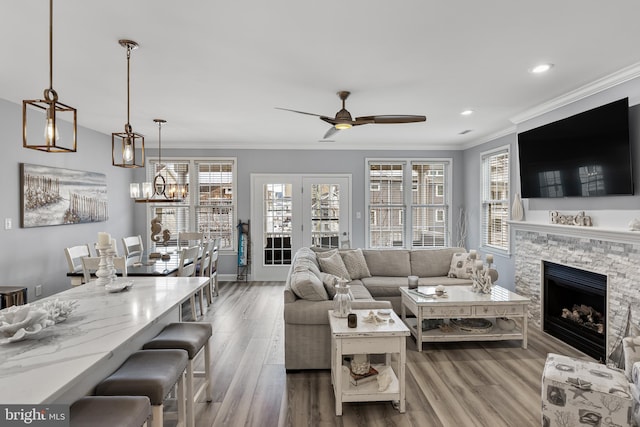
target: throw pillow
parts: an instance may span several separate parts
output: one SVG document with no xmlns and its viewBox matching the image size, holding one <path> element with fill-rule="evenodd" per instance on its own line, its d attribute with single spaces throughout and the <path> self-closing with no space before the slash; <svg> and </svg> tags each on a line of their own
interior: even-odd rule
<svg viewBox="0 0 640 427">
<path fill-rule="evenodd" d="M 622 340 L 622 345 L 624 353 L 624 372 L 629 380 L 631 382 L 631 372 L 633 368 L 633 364 L 640 361 L 640 337 L 624 337 Z"/>
<path fill-rule="evenodd" d="M 341 251 L 340 254 L 351 279 L 352 280 L 369 277 L 371 277 L 371 275 L 365 260 L 363 253 L 361 249 L 357 249 L 353 250 L 349 250 Z"/>
<path fill-rule="evenodd" d="M 292 290 L 299 298 L 307 300 L 318 301 L 327 300 L 328 298 L 327 293 L 321 280 L 309 270 L 293 271 L 290 278 L 290 285 Z"/>
<path fill-rule="evenodd" d="M 448 275 L 449 278 L 469 279 L 471 276 L 473 265 L 474 260 L 470 258 L 468 253 L 455 253 L 453 254 Z"/>
<path fill-rule="evenodd" d="M 321 253 L 317 253 L 317 259 L 320 266 L 321 271 L 327 273 L 332 274 L 350 281 L 351 278 L 347 269 L 337 249 L 333 250 Z"/>
<path fill-rule="evenodd" d="M 333 299 L 336 294 L 335 286 L 339 277 L 332 274 L 321 272 L 321 277 L 326 291 L 329 299 Z"/>
</svg>

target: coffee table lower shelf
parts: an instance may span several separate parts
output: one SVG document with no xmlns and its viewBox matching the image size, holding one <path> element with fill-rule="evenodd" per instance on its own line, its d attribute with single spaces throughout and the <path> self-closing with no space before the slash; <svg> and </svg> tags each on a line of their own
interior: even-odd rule
<svg viewBox="0 0 640 427">
<path fill-rule="evenodd" d="M 521 327 L 518 325 L 513 331 L 505 331 L 496 326 L 495 319 L 488 319 L 494 324 L 491 328 L 482 332 L 472 332 L 456 329 L 451 332 L 444 332 L 438 328 L 429 330 L 422 330 L 422 342 L 449 342 L 472 341 L 491 341 L 514 340 L 523 340 L 524 336 Z M 418 339 L 417 326 L 417 318 L 406 318 L 405 323 L 409 328 L 412 335 L 416 340 Z"/>
<path fill-rule="evenodd" d="M 388 370 L 392 380 L 390 384 L 386 390 L 382 392 L 378 391 L 378 382 L 376 379 L 357 385 L 350 384 L 349 375 L 349 371 L 348 367 L 344 367 L 342 376 L 343 384 L 341 392 L 343 402 L 359 402 L 382 401 L 400 401 L 400 384 L 394 371 L 389 366 L 382 364 L 371 364 L 379 373 L 384 370 Z M 337 390 L 334 378 L 334 392 Z"/>
</svg>

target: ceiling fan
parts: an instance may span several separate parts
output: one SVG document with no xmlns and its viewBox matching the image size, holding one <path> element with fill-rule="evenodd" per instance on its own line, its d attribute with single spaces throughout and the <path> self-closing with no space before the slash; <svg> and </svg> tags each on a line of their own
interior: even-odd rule
<svg viewBox="0 0 640 427">
<path fill-rule="evenodd" d="M 337 94 L 342 101 L 342 109 L 336 113 L 335 117 L 330 117 L 318 114 L 289 109 L 285 108 L 275 107 L 277 109 L 303 114 L 316 116 L 333 126 L 324 134 L 323 139 L 327 139 L 338 131 L 361 125 L 370 124 L 394 124 L 420 122 L 426 121 L 426 117 L 422 115 L 377 115 L 357 117 L 353 119 L 349 111 L 345 107 L 345 100 L 350 96 L 350 91 L 340 91 Z"/>
</svg>

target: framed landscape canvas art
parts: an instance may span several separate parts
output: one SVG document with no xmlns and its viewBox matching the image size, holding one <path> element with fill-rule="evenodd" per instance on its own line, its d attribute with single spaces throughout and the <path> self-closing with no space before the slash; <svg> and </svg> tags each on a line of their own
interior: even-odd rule
<svg viewBox="0 0 640 427">
<path fill-rule="evenodd" d="M 106 180 L 106 174 L 36 165 L 22 163 L 21 170 L 22 228 L 107 221 L 108 217 L 108 204 Z"/>
</svg>

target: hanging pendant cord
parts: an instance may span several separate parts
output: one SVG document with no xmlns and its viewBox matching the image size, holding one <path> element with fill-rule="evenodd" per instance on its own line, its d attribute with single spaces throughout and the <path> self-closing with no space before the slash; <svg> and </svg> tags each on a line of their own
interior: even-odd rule
<svg viewBox="0 0 640 427">
<path fill-rule="evenodd" d="M 53 83 L 52 85 L 53 79 L 53 0 L 50 0 L 49 33 L 49 70 L 50 84 L 49 89 L 53 91 Z"/>
<path fill-rule="evenodd" d="M 130 66 L 131 46 L 127 44 L 127 123 L 126 125 L 127 129 L 131 129 L 130 122 Z"/>
</svg>

